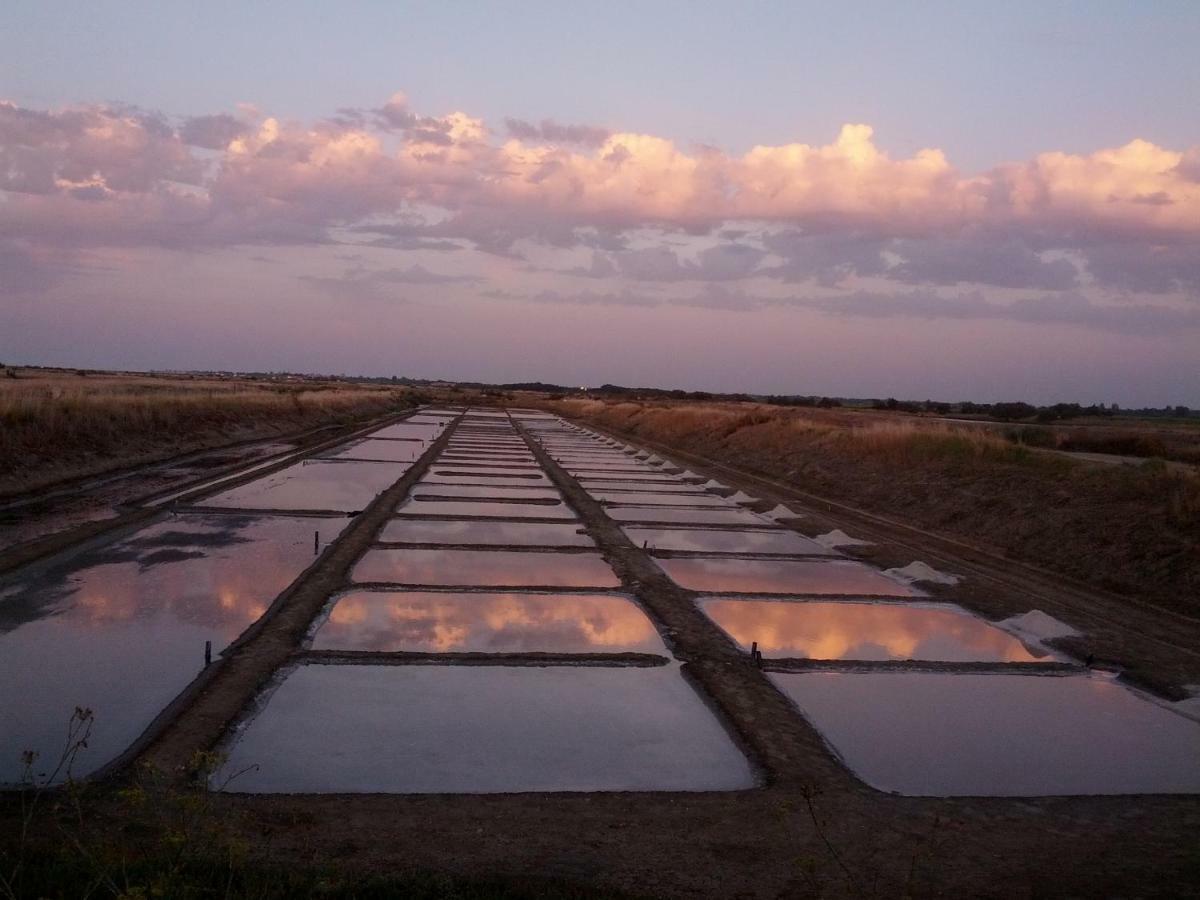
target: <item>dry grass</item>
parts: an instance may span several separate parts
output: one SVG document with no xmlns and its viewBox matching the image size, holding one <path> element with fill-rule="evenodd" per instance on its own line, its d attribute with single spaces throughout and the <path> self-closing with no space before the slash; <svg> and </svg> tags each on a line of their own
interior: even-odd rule
<svg viewBox="0 0 1200 900">
<path fill-rule="evenodd" d="M 1140 465 L 1090 465 L 1015 442 L 1001 430 L 877 412 L 780 408 L 750 404 L 605 402 L 568 399 L 551 405 L 554 410 L 628 435 L 661 443 L 795 485 L 799 489 L 995 547 L 1001 552 L 1171 608 L 1200 615 L 1200 477 L 1156 459 Z"/>
<path fill-rule="evenodd" d="M 58 371 L 25 370 L 16 378 L 0 378 L 0 491 L 26 489 L 62 478 L 94 472 L 119 465 L 253 437 L 353 421 L 411 405 L 412 393 L 403 388 L 318 381 L 286 382 L 245 379 L 215 379 L 99 373 L 84 375 Z"/>
</svg>

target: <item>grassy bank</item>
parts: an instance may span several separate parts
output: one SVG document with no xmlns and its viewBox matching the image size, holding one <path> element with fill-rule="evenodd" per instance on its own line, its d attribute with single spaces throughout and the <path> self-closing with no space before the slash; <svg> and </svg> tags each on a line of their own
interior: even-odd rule
<svg viewBox="0 0 1200 900">
<path fill-rule="evenodd" d="M 1156 462 L 1135 466 L 1102 466 L 1081 463 L 1011 441 L 1001 432 L 903 417 L 832 410 L 795 410 L 745 404 L 677 404 L 565 400 L 551 404 L 554 411 L 636 437 L 646 438 L 794 485 L 798 489 L 996 548 L 1003 553 L 1124 594 L 1185 613 L 1200 614 L 1200 477 Z"/>
<path fill-rule="evenodd" d="M 299 431 L 328 424 L 345 424 L 409 407 L 417 401 L 409 389 L 331 381 L 282 382 L 234 378 L 198 378 L 98 373 L 86 374 L 49 370 L 16 370 L 16 377 L 0 377 L 0 495 L 30 490 L 55 481 L 241 440 Z"/>
</svg>

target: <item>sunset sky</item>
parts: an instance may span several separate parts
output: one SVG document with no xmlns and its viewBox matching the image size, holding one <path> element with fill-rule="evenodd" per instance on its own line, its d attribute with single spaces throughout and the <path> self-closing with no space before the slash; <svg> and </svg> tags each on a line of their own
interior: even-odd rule
<svg viewBox="0 0 1200 900">
<path fill-rule="evenodd" d="M 619 3 L 71 3 L 7 0 L 0 9 L 0 362 L 98 367 L 271 370 L 597 385 L 603 382 L 710 390 L 1001 401 L 1200 404 L 1200 3 Z"/>
</svg>

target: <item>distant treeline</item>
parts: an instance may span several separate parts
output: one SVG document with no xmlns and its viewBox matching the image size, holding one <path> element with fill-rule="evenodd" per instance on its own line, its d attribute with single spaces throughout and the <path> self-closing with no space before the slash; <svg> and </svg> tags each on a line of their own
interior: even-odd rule
<svg viewBox="0 0 1200 900">
<path fill-rule="evenodd" d="M 171 372 L 175 376 L 242 377 L 292 381 L 336 379 L 352 383 L 387 384 L 415 387 L 446 387 L 495 394 L 499 392 L 524 391 L 542 393 L 558 398 L 571 395 L 641 400 L 680 400 L 764 403 L 786 407 L 837 408 L 845 407 L 903 412 L 915 414 L 956 415 L 1014 422 L 1031 421 L 1042 423 L 1085 417 L 1108 417 L 1179 418 L 1200 417 L 1200 412 L 1183 405 L 1123 409 L 1116 404 L 1094 404 L 1062 403 L 1040 406 L 1020 401 L 992 403 L 955 402 L 833 397 L 814 395 L 761 395 L 742 393 L 720 393 L 649 387 L 629 387 L 607 383 L 597 388 L 573 387 L 537 381 L 496 384 L 389 376 L 357 376 L 278 372 Z M 16 377 L 15 371 L 9 370 L 11 376 Z M 7 368 L 0 362 L 0 370 Z"/>
</svg>

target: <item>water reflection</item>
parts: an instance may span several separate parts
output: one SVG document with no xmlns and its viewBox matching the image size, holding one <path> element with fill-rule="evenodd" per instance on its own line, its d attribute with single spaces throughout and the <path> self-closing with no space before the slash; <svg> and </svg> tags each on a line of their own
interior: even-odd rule
<svg viewBox="0 0 1200 900">
<path fill-rule="evenodd" d="M 197 505 L 238 509 L 343 511 L 350 512 L 363 509 L 380 493 L 398 480 L 409 467 L 403 464 L 376 462 L 345 462 L 316 460 L 298 463 L 243 485 L 197 501 Z"/>
<path fill-rule="evenodd" d="M 646 522 L 680 524 L 737 525 L 756 527 L 768 526 L 774 524 L 763 517 L 746 510 L 733 508 L 726 509 L 706 508 L 693 509 L 676 507 L 612 507 L 605 510 L 612 519 L 621 522 Z"/>
<path fill-rule="evenodd" d="M 653 550 L 726 553 L 812 555 L 829 556 L 837 553 L 816 542 L 785 529 L 737 530 L 688 528 L 664 529 L 645 527 L 626 527 L 624 532 L 638 546 L 646 545 Z"/>
<path fill-rule="evenodd" d="M 356 592 L 339 598 L 313 640 L 313 648 L 376 651 L 471 652 L 638 652 L 666 654 L 662 642 L 646 614 L 626 597 L 609 595 L 400 592 Z"/>
<path fill-rule="evenodd" d="M 466 500 L 461 501 L 424 499 L 417 497 L 406 501 L 396 511 L 397 516 L 449 516 L 511 518 L 575 519 L 574 513 L 564 504 L 507 503 Z"/>
<path fill-rule="evenodd" d="M 561 496 L 556 488 L 547 486 L 517 487 L 506 485 L 478 485 L 437 482 L 419 482 L 413 489 L 412 496 L 464 497 L 473 498 L 484 497 L 498 499 L 561 500 Z"/>
<path fill-rule="evenodd" d="M 1012 636 L 957 608 L 893 604 L 841 602 L 809 602 L 705 599 L 700 602 L 704 612 L 746 650 L 755 641 L 766 656 L 816 659 L 1029 662 L 1039 659 Z"/>
<path fill-rule="evenodd" d="M 656 790 L 728 790 L 753 787 L 755 778 L 744 756 L 675 666 L 651 668 L 581 667 L 303 665 L 289 673 L 231 748 L 225 771 L 217 773 L 213 782 L 251 767 L 233 789 L 254 792 L 395 792 L 399 793 Z"/>
<path fill-rule="evenodd" d="M 94 731 L 76 774 L 87 774 L 121 752 L 202 668 L 204 641 L 212 641 L 215 654 L 261 616 L 276 595 L 313 561 L 314 531 L 323 547 L 345 526 L 345 519 L 185 515 L 150 526 L 124 540 L 77 556 L 63 566 L 4 585 L 0 596 L 0 784 L 20 778 L 19 755 L 25 749 L 39 750 L 43 763 L 60 753 L 67 720 L 76 705 L 92 708 L 97 716 Z"/>
<path fill-rule="evenodd" d="M 353 570 L 352 581 L 437 586 L 575 587 L 605 588 L 618 586 L 619 582 L 609 566 L 598 553 L 528 553 L 516 551 L 405 549 L 374 549 L 367 552 Z"/>
<path fill-rule="evenodd" d="M 414 519 L 398 519 L 387 522 L 377 539 L 385 542 L 445 544 L 517 545 L 548 547 L 562 547 L 595 546 L 589 535 L 579 533 L 580 526 L 575 523 L 549 523 L 506 521 L 425 521 Z"/>
<path fill-rule="evenodd" d="M 426 451 L 420 442 L 368 439 L 355 442 L 324 454 L 325 458 L 397 462 L 414 462 Z"/>
<path fill-rule="evenodd" d="M 670 558 L 655 560 L 673 580 L 685 589 L 714 593 L 720 592 L 778 594 L 824 594 L 870 596 L 913 596 L 919 594 L 907 585 L 903 585 L 860 563 L 837 560 L 791 560 L 724 558 Z"/>
<path fill-rule="evenodd" d="M 1079 794 L 1200 793 L 1200 724 L 1141 698 L 1105 677 L 910 673 L 807 673 L 770 676 L 830 742 L 853 771 L 875 788 L 918 796 L 1031 796 Z"/>
</svg>

